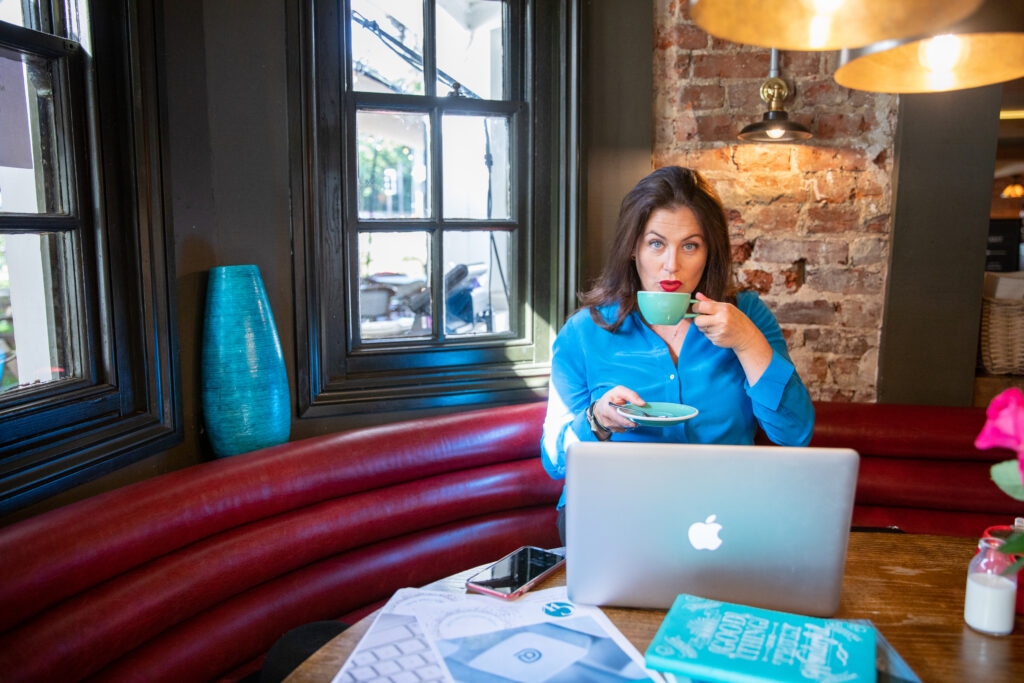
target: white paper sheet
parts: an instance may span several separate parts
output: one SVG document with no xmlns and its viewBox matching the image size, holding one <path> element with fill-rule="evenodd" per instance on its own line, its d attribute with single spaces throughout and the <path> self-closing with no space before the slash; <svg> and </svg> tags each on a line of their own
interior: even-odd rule
<svg viewBox="0 0 1024 683">
<path fill-rule="evenodd" d="M 493 676 L 529 683 L 551 680 L 586 680 L 588 672 L 625 681 L 637 680 L 663 682 L 661 674 L 643 669 L 643 657 L 598 607 L 573 604 L 567 598 L 564 586 L 530 593 L 512 602 L 486 596 L 409 588 L 397 590 L 334 679 L 334 683 L 375 680 L 414 681 L 437 670 L 433 680 L 451 682 L 495 680 Z M 416 669 L 418 678 L 405 675 Z"/>
</svg>

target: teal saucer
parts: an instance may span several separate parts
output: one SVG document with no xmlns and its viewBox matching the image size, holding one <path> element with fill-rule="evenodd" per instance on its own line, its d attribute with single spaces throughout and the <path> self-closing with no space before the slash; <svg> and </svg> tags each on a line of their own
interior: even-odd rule
<svg viewBox="0 0 1024 683">
<path fill-rule="evenodd" d="M 696 416 L 699 411 L 695 408 L 683 404 L 664 402 L 652 402 L 641 406 L 628 403 L 617 407 L 617 412 L 621 415 L 628 418 L 639 425 L 657 427 L 663 427 L 677 424 Z"/>
</svg>

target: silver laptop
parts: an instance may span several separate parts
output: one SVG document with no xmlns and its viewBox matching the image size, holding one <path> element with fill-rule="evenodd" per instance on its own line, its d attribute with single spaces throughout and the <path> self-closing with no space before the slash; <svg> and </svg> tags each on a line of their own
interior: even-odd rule
<svg viewBox="0 0 1024 683">
<path fill-rule="evenodd" d="M 851 449 L 608 442 L 575 442 L 567 452 L 566 579 L 569 599 L 584 604 L 667 609 L 679 593 L 808 615 L 831 616 L 838 609 L 860 456 Z"/>
</svg>

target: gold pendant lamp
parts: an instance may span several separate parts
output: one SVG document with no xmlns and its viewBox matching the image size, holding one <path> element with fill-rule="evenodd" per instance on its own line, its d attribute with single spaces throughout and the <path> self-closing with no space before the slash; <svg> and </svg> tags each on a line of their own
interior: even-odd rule
<svg viewBox="0 0 1024 683">
<path fill-rule="evenodd" d="M 899 93 L 941 92 L 983 86 L 1024 77 L 1024 0 L 986 0 L 977 11 L 960 21 L 947 26 L 935 33 L 882 42 L 854 49 L 843 49 L 840 55 L 840 65 L 834 75 L 836 82 L 847 88 L 878 92 Z"/>
<path fill-rule="evenodd" d="M 885 40 L 928 33 L 964 18 L 980 6 L 983 0 L 690 0 L 690 17 L 705 31 L 717 37 L 738 43 L 789 50 L 814 51 L 858 47 Z"/>
</svg>

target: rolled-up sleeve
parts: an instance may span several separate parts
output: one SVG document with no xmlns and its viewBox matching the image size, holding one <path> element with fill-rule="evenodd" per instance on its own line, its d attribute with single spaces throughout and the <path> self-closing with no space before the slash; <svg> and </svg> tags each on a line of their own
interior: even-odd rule
<svg viewBox="0 0 1024 683">
<path fill-rule="evenodd" d="M 745 312 L 765 336 L 773 350 L 772 359 L 763 374 L 753 386 L 745 383 L 746 392 L 751 400 L 753 413 L 767 436 L 776 444 L 788 446 L 806 446 L 812 438 L 815 416 L 812 401 L 790 358 L 781 329 L 773 315 L 758 297 L 751 295 L 746 302 Z"/>
</svg>

